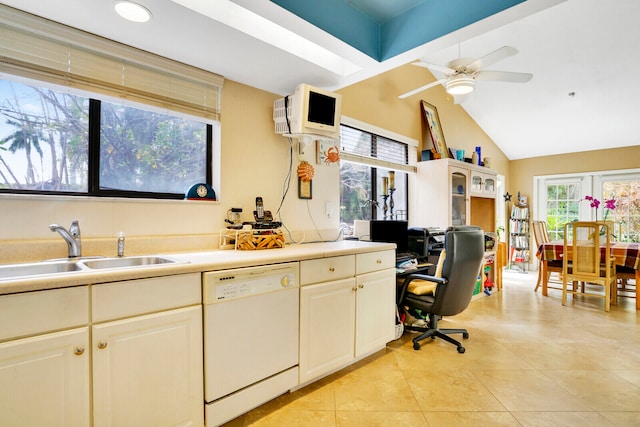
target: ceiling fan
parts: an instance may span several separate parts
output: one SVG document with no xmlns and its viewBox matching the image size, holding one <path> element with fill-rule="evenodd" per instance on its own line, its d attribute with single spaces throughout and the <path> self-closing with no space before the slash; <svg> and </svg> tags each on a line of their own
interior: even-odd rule
<svg viewBox="0 0 640 427">
<path fill-rule="evenodd" d="M 524 83 L 529 81 L 534 76 L 529 73 L 525 73 L 501 71 L 492 71 L 483 69 L 487 66 L 518 53 L 518 50 L 509 46 L 504 46 L 482 57 L 476 59 L 466 58 L 461 58 L 450 61 L 446 66 L 442 66 L 428 63 L 424 61 L 419 61 L 411 64 L 414 65 L 445 73 L 445 77 L 436 81 L 403 94 L 398 97 L 403 99 L 438 85 L 442 84 L 450 95 L 461 97 L 470 94 L 475 89 L 476 81 L 486 80 L 489 81 L 499 81 L 519 83 Z M 456 103 L 460 102 L 463 98 L 455 98 Z"/>
</svg>

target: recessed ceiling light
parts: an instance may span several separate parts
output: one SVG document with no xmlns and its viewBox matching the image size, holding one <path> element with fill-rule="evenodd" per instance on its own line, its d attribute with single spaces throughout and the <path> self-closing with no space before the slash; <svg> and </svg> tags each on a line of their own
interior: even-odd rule
<svg viewBox="0 0 640 427">
<path fill-rule="evenodd" d="M 146 8 L 140 4 L 129 1 L 118 1 L 114 3 L 114 8 L 117 14 L 126 19 L 133 22 L 141 23 L 149 21 L 151 18 L 151 12 Z"/>
</svg>

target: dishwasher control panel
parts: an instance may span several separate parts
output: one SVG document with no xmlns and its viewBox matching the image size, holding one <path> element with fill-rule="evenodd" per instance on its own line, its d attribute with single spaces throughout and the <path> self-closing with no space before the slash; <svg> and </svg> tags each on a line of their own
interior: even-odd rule
<svg viewBox="0 0 640 427">
<path fill-rule="evenodd" d="M 266 266 L 234 269 L 203 273 L 203 299 L 205 304 L 209 304 L 233 300 L 234 299 L 257 295 L 298 287 L 298 263 L 288 263 Z"/>
</svg>

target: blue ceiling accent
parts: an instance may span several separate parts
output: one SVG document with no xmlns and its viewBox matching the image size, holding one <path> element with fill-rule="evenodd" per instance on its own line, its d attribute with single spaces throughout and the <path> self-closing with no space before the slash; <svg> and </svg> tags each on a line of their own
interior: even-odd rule
<svg viewBox="0 0 640 427">
<path fill-rule="evenodd" d="M 425 0 L 414 7 L 397 15 L 382 25 L 376 23 L 374 19 L 357 9 L 347 0 L 271 0 L 271 1 L 341 40 L 378 61 L 382 61 L 424 44 L 509 8 L 526 0 Z"/>
</svg>

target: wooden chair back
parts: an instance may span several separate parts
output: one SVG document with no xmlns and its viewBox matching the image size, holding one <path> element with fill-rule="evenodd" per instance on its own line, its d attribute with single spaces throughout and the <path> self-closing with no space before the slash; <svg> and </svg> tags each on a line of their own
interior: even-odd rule
<svg viewBox="0 0 640 427">
<path fill-rule="evenodd" d="M 609 311 L 612 292 L 615 296 L 614 286 L 616 281 L 615 258 L 611 258 L 611 232 L 608 223 L 604 222 L 578 222 L 565 224 L 563 256 L 563 304 L 565 303 L 567 290 L 566 282 L 583 282 L 603 285 L 605 289 L 605 295 L 582 292 L 587 295 L 604 297 L 606 301 L 606 311 Z M 600 250 L 602 245 L 605 251 Z"/>
</svg>

